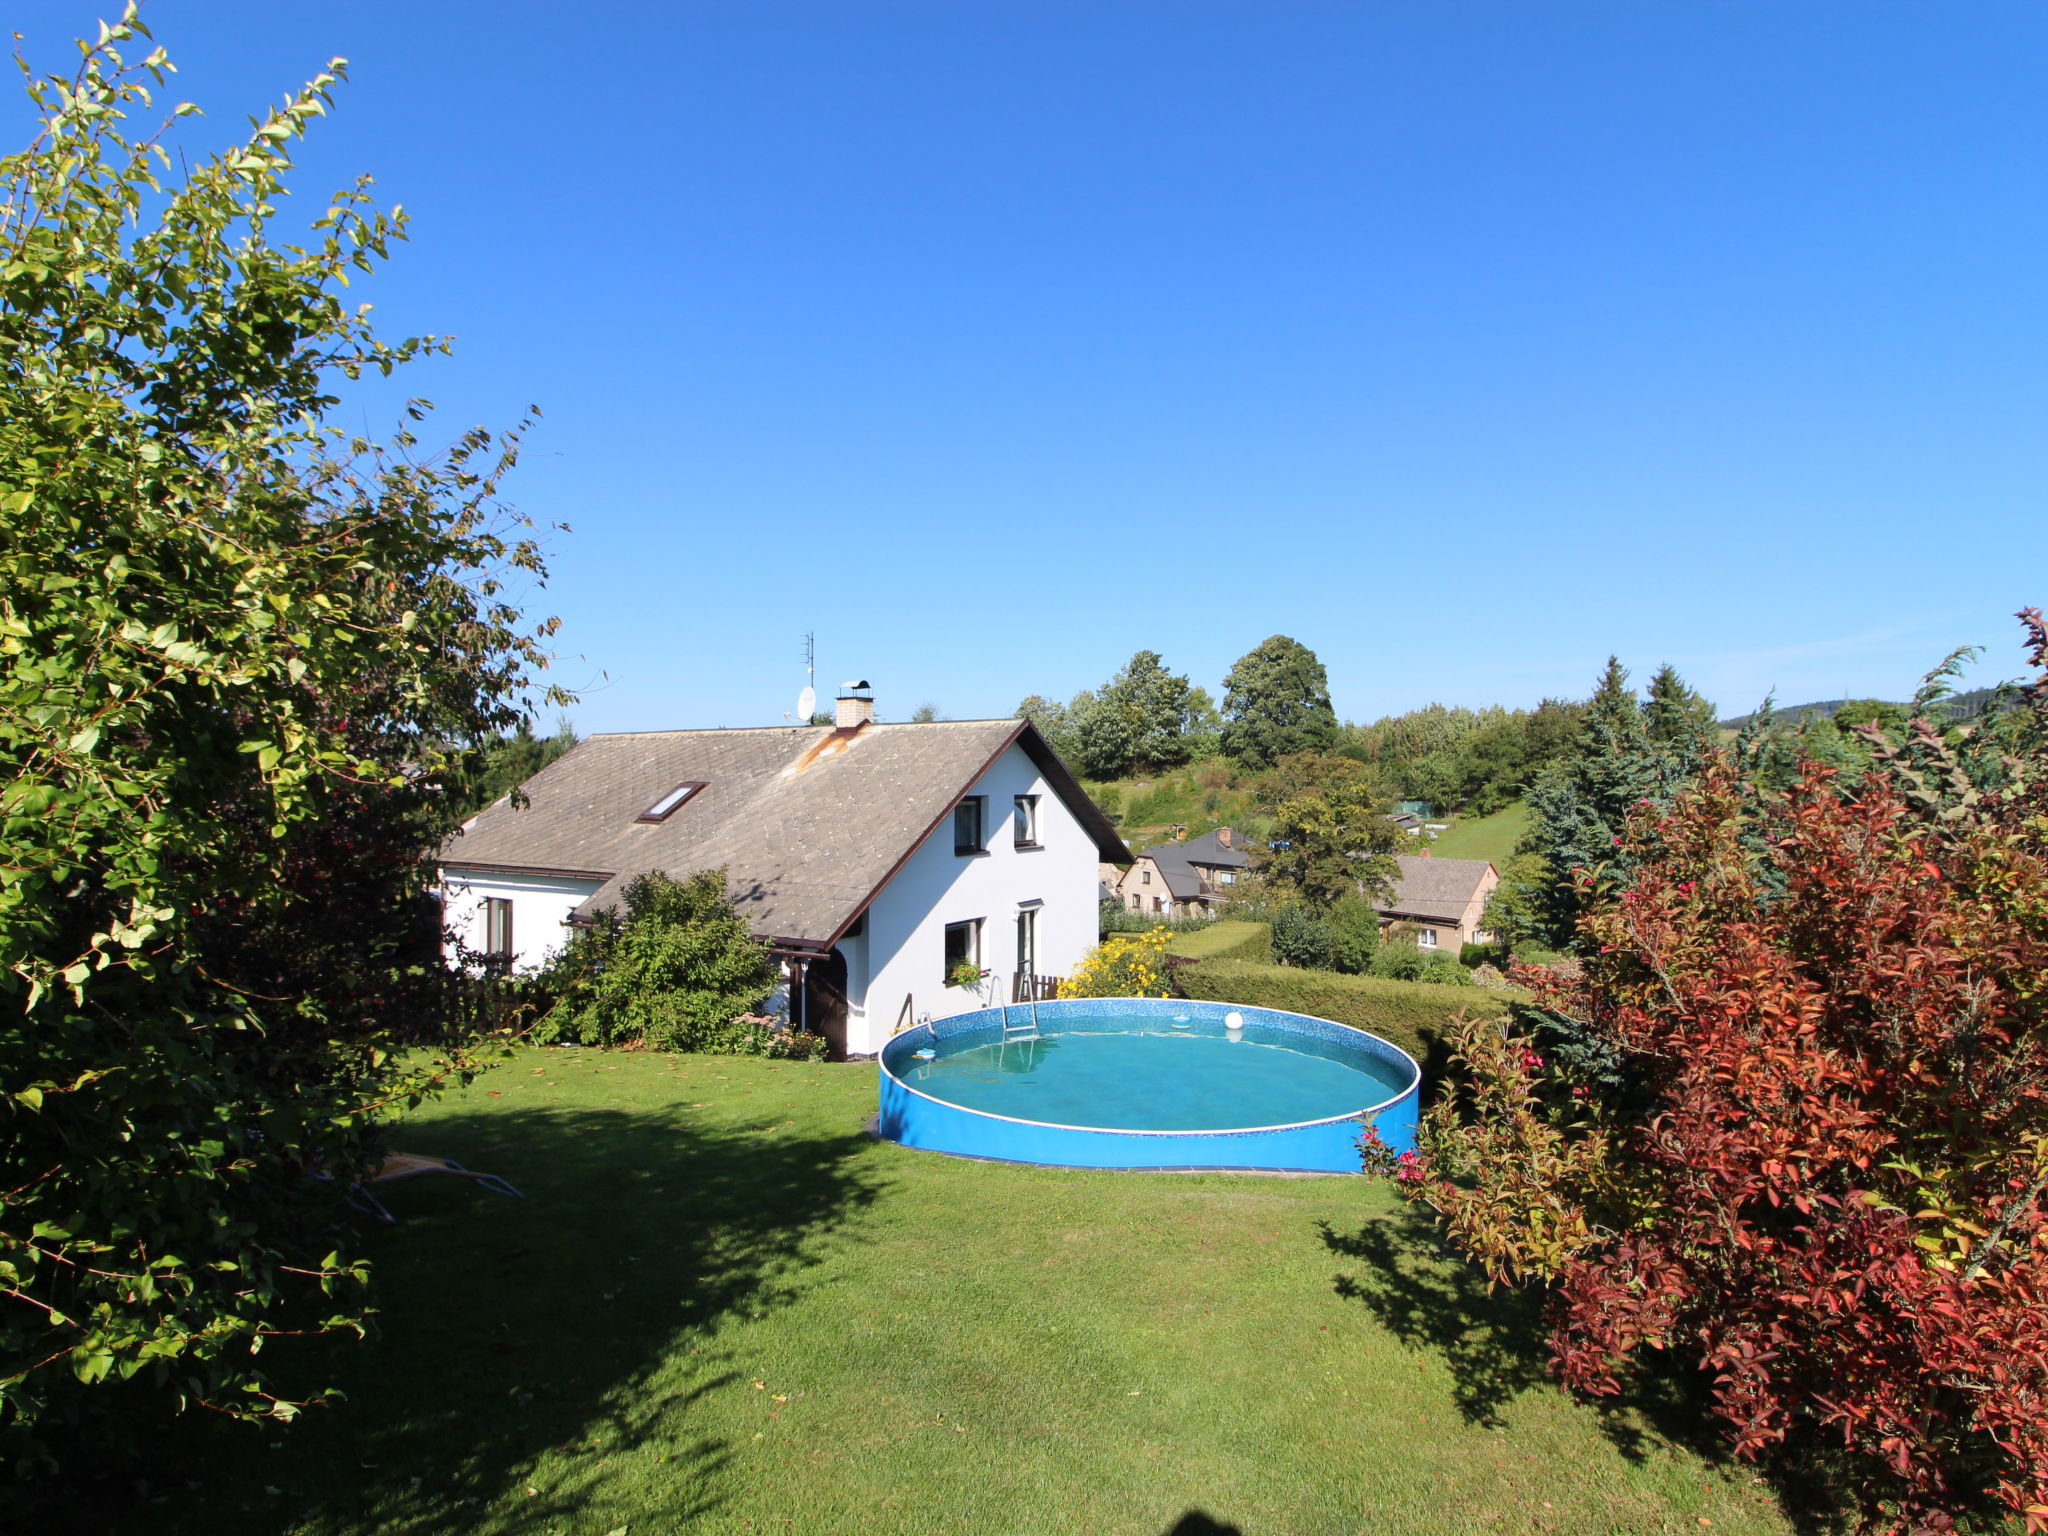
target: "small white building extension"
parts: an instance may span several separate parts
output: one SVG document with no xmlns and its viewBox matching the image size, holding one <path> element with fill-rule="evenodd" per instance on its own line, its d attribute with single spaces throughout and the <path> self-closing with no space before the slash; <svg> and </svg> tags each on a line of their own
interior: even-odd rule
<svg viewBox="0 0 2048 1536">
<path fill-rule="evenodd" d="M 872 1055 L 900 1026 L 1034 994 L 1046 978 L 1067 975 L 1098 938 L 1099 862 L 1129 863 L 1130 852 L 1029 721 L 875 724 L 867 697 L 841 697 L 835 726 L 594 735 L 466 824 L 440 851 L 444 913 L 458 949 L 501 957 L 520 970 L 539 967 L 565 942 L 570 926 L 613 904 L 633 876 L 659 869 L 675 877 L 722 866 L 739 909 L 790 969 L 792 1013 L 842 1057 Z M 976 986 L 949 981 L 964 961 L 982 973 Z"/>
</svg>

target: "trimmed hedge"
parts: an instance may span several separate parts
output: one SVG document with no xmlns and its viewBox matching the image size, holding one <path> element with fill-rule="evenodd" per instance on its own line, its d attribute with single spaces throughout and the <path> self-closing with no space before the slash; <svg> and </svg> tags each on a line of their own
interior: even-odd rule
<svg viewBox="0 0 2048 1536">
<path fill-rule="evenodd" d="M 1204 962 L 1241 961 L 1265 965 L 1270 963 L 1270 924 L 1226 919 L 1199 931 L 1178 935 L 1168 945 L 1168 954 Z"/>
<path fill-rule="evenodd" d="M 1455 987 L 1254 963 L 1219 957 L 1178 969 L 1176 978 L 1186 998 L 1271 1008 L 1323 1018 L 1361 1028 L 1393 1042 L 1429 1067 L 1452 1017 L 1462 1009 L 1472 1017 L 1504 1016 L 1523 994 L 1470 987 Z"/>
</svg>

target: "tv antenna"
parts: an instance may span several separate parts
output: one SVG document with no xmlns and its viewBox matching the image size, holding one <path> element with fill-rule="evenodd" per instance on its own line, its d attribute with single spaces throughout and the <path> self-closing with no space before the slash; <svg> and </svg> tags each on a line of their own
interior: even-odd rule
<svg viewBox="0 0 2048 1536">
<path fill-rule="evenodd" d="M 806 632 L 804 637 L 807 675 L 807 683 L 799 694 L 795 714 L 797 719 L 808 726 L 815 711 L 816 705 L 815 678 L 815 632 Z"/>
</svg>

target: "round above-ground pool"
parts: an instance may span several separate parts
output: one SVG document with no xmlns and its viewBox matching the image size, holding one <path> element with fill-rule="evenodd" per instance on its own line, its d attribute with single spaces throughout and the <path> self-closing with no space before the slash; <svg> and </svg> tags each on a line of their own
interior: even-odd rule
<svg viewBox="0 0 2048 1536">
<path fill-rule="evenodd" d="M 906 1146 L 998 1160 L 1099 1168 L 1217 1168 L 1358 1172 L 1357 1137 L 1369 1123 L 1397 1153 L 1414 1147 L 1420 1068 L 1410 1055 L 1379 1037 L 1348 1026 L 1288 1012 L 1215 1003 L 1156 999 L 1071 999 L 981 1010 L 916 1026 L 890 1039 L 880 1054 L 880 1134 Z"/>
</svg>

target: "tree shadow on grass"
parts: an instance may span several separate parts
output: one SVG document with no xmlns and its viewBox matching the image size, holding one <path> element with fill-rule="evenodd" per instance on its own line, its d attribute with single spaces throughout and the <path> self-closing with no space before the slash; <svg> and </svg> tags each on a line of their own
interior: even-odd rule
<svg viewBox="0 0 2048 1536">
<path fill-rule="evenodd" d="M 692 1427 L 698 1401 L 742 1381 L 720 1331 L 798 1298 L 849 1215 L 874 1201 L 880 1186 L 854 1159 L 869 1137 L 697 1126 L 677 1111 L 500 1109 L 438 1119 L 407 1140 L 511 1179 L 528 1198 L 518 1202 L 437 1176 L 379 1190 L 400 1225 L 365 1235 L 360 1250 L 374 1262 L 380 1325 L 368 1343 L 322 1338 L 273 1365 L 280 1382 L 336 1382 L 348 1400 L 309 1412 L 287 1433 L 179 1423 L 170 1431 L 188 1468 L 168 1490 L 101 1528 L 169 1532 L 375 1529 L 396 1536 L 473 1532 L 520 1533 L 582 1528 L 611 1459 L 629 1451 L 640 1470 L 635 1528 L 674 1529 L 715 1510 L 730 1447 Z M 657 1486 L 644 1480 L 654 1462 L 664 1467 Z"/>
<path fill-rule="evenodd" d="M 1559 1390 L 1548 1371 L 1549 1341 L 1542 1294 L 1528 1289 L 1490 1288 L 1480 1270 L 1446 1247 L 1434 1218 L 1420 1207 L 1404 1206 L 1392 1215 L 1346 1232 L 1318 1223 L 1327 1249 L 1364 1267 L 1334 1278 L 1337 1294 L 1360 1303 L 1404 1346 L 1437 1354 L 1451 1372 L 1455 1405 L 1468 1422 L 1487 1427 L 1505 1427 L 1504 1409 L 1529 1390 Z M 1710 1463 L 1727 1466 L 1732 1461 L 1722 1421 L 1713 1414 L 1702 1377 L 1675 1366 L 1625 1377 L 1625 1392 L 1594 1405 L 1604 1435 L 1626 1461 L 1642 1463 L 1661 1445 L 1676 1445 Z M 1841 1489 L 1792 1453 L 1757 1467 L 1795 1527 L 1815 1536 L 1844 1529 L 1848 1504 Z"/>
</svg>

